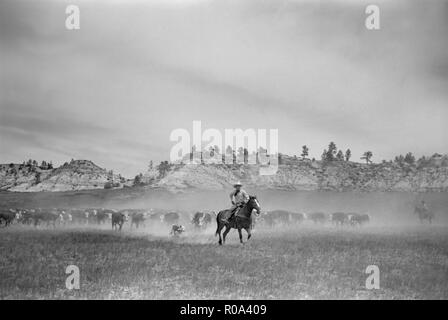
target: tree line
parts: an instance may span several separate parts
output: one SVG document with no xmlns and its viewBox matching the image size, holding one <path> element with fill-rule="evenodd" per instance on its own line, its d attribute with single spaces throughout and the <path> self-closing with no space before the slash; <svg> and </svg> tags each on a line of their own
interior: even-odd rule
<svg viewBox="0 0 448 320">
<path fill-rule="evenodd" d="M 28 160 L 23 162 L 17 166 L 16 164 L 12 163 L 9 164 L 6 169 L 6 172 L 10 174 L 17 174 L 19 170 L 20 171 L 35 172 L 38 168 L 42 170 L 49 170 L 53 169 L 53 165 L 51 161 L 42 161 L 39 165 L 38 161 L 31 159 Z M 0 166 L 0 171 L 3 171 L 4 166 Z"/>
<path fill-rule="evenodd" d="M 221 154 L 218 146 L 210 147 L 207 152 L 203 151 L 198 152 L 194 145 L 185 159 L 193 160 L 195 155 L 199 155 L 200 163 L 204 164 L 204 155 L 213 157 L 217 154 L 222 156 L 222 163 L 225 164 L 225 157 L 230 155 L 233 160 L 233 164 L 237 164 L 237 160 L 242 160 L 242 163 L 247 164 L 250 154 L 247 149 L 241 147 L 235 150 L 230 146 L 227 147 L 224 154 Z M 154 179 L 160 179 L 166 176 L 175 164 L 165 161 L 161 161 L 156 167 L 151 160 L 147 170 L 155 174 L 148 181 L 142 173 L 135 176 L 134 181 L 134 186 L 150 184 Z M 383 160 L 382 163 L 394 163 L 401 166 L 407 165 L 419 167 L 432 165 L 432 159 L 443 156 L 437 153 L 430 157 L 423 156 L 417 160 L 411 151 L 403 155 L 397 155 L 394 159 L 389 161 Z M 325 163 L 332 162 L 349 162 L 352 157 L 352 152 L 348 147 L 346 150 L 338 149 L 335 142 L 330 142 L 327 148 L 324 149 L 321 156 L 321 161 Z M 309 156 L 310 149 L 307 145 L 303 145 L 300 154 L 300 158 L 304 161 L 316 161 L 315 158 L 310 159 Z M 372 164 L 373 152 L 369 150 L 362 153 L 360 159 L 368 164 Z M 266 153 L 267 149 L 259 148 L 259 151 L 250 153 L 255 157 L 257 165 L 259 162 L 259 155 L 261 152 Z M 278 157 L 279 164 L 285 164 L 284 155 L 279 152 Z M 444 157 L 442 166 L 448 166 L 448 158 Z M 293 157 L 298 158 L 295 154 Z M 180 164 L 184 163 L 181 160 Z"/>
</svg>

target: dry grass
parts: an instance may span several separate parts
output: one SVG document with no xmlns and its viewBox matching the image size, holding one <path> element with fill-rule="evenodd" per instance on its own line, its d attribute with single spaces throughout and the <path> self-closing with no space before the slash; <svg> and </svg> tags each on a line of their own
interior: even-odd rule
<svg viewBox="0 0 448 320">
<path fill-rule="evenodd" d="M 139 299 L 143 298 L 154 299 L 448 299 L 448 231 L 446 227 L 429 226 L 409 227 L 405 229 L 372 227 L 355 230 L 326 227 L 316 228 L 309 226 L 268 231 L 256 230 L 253 239 L 244 245 L 238 244 L 236 231 L 230 232 L 228 243 L 220 248 L 212 230 L 202 234 L 188 234 L 176 240 L 166 237 L 154 237 L 143 231 L 136 233 L 89 229 L 41 230 L 18 226 L 0 230 L 0 298 L 61 299 Z M 77 265 L 81 271 L 81 290 L 65 290 L 65 267 L 71 264 Z M 380 267 L 381 290 L 365 290 L 365 267 L 374 263 Z"/>
</svg>

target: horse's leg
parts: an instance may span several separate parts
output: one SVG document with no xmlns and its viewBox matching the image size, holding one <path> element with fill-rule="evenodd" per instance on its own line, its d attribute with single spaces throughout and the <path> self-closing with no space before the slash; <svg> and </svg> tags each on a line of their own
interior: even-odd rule
<svg viewBox="0 0 448 320">
<path fill-rule="evenodd" d="M 218 228 L 217 226 L 216 234 L 219 235 L 219 245 L 222 245 L 223 240 L 222 242 L 221 232 L 223 227 L 223 224 L 219 223 L 218 224 Z"/>
<path fill-rule="evenodd" d="M 247 227 L 249 228 L 245 228 L 245 229 L 248 235 L 247 238 L 248 241 L 251 237 L 251 227 Z"/>
<path fill-rule="evenodd" d="M 231 227 L 227 226 L 226 227 L 226 228 L 223 234 L 223 243 L 225 243 L 226 237 L 229 232 L 231 229 Z"/>
<path fill-rule="evenodd" d="M 240 227 L 238 227 L 238 231 L 240 240 L 240 243 L 243 243 L 242 232 L 242 228 Z"/>
</svg>

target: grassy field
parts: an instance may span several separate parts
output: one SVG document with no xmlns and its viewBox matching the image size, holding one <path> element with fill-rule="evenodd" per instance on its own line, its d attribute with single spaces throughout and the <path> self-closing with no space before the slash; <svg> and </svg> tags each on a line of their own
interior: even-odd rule
<svg viewBox="0 0 448 320">
<path fill-rule="evenodd" d="M 231 231 L 226 246 L 218 247 L 212 229 L 200 234 L 188 233 L 177 239 L 152 235 L 148 230 L 132 233 L 127 230 L 121 233 L 105 230 L 94 229 L 36 230 L 31 227 L 14 226 L 7 229 L 0 229 L 0 299 L 20 298 L 31 299 L 152 299 L 448 299 L 448 228 L 441 226 L 410 226 L 405 228 L 389 227 L 371 227 L 354 230 L 347 228 L 301 226 L 293 228 L 270 230 L 257 229 L 251 241 L 243 245 L 238 244 L 237 231 Z M 80 268 L 81 289 L 69 291 L 65 287 L 65 268 L 72 263 Z M 380 270 L 380 290 L 369 290 L 365 288 L 366 266 L 376 264 Z"/>
</svg>

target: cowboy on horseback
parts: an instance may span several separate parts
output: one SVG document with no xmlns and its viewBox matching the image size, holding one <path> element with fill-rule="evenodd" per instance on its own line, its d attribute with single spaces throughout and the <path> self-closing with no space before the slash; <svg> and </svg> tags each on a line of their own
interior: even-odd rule
<svg viewBox="0 0 448 320">
<path fill-rule="evenodd" d="M 233 217 L 239 210 L 242 207 L 249 201 L 249 196 L 247 192 L 242 189 L 242 184 L 238 180 L 238 182 L 234 184 L 234 186 L 235 190 L 230 193 L 230 197 L 232 205 L 233 206 L 229 209 L 231 213 L 231 215 L 226 219 L 226 222 L 230 221 Z"/>
<path fill-rule="evenodd" d="M 239 182 L 234 185 L 235 191 L 231 193 L 232 207 L 231 209 L 226 209 L 219 212 L 216 217 L 217 227 L 215 235 L 219 236 L 219 244 L 221 245 L 225 242 L 226 236 L 232 228 L 238 230 L 240 241 L 243 244 L 242 228 L 248 233 L 247 240 L 251 239 L 251 231 L 253 228 L 253 219 L 252 214 L 255 209 L 258 215 L 260 214 L 261 208 L 256 196 L 250 196 L 240 188 L 243 186 Z M 221 238 L 221 230 L 226 228 L 223 234 Z"/>
</svg>

